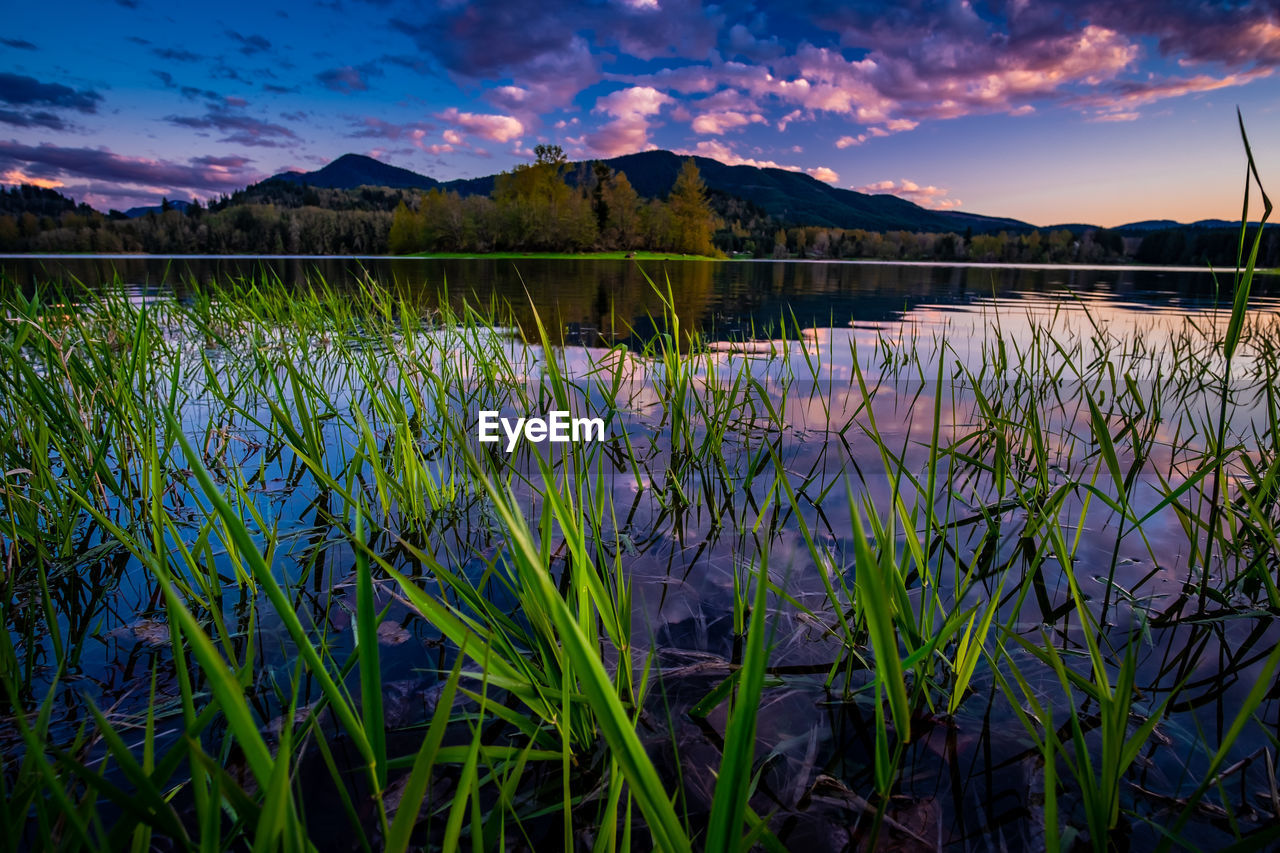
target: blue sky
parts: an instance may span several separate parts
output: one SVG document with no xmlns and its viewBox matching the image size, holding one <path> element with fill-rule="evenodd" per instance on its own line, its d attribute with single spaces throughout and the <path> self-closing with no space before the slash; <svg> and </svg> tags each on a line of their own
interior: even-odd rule
<svg viewBox="0 0 1280 853">
<path fill-rule="evenodd" d="M 491 174 L 530 159 L 538 142 L 558 143 L 576 160 L 659 147 L 723 160 L 796 169 L 841 187 L 897 194 L 927 206 L 1020 218 L 1037 224 L 1238 217 L 1244 164 L 1233 112 L 1241 107 L 1265 178 L 1280 190 L 1280 2 L 911 2 L 907 3 L 733 2 L 710 4 L 665 0 L 404 3 L 393 0 L 193 4 L 107 2 L 24 4 L 8 9 L 0 41 L 0 183 L 40 181 L 103 209 L 176 198 L 213 197 L 287 168 L 311 170 L 350 150 L 444 179 Z"/>
</svg>

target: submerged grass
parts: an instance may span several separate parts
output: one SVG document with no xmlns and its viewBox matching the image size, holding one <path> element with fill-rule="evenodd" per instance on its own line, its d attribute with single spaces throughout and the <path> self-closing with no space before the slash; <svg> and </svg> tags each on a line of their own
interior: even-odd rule
<svg viewBox="0 0 1280 853">
<path fill-rule="evenodd" d="M 1076 329 L 1048 320 L 1017 341 L 995 323 L 978 359 L 964 359 L 948 341 L 900 340 L 887 329 L 870 345 L 782 318 L 767 338 L 712 342 L 682 325 L 670 285 L 654 285 L 665 312 L 635 349 L 555 349 L 542 317 L 521 333 L 496 308 L 453 310 L 396 288 L 317 281 L 297 292 L 269 280 L 223 282 L 178 301 L 62 287 L 3 299 L 0 453 L 4 632 L 0 632 L 0 833 L 5 849 L 530 849 L 651 850 L 1224 847 L 1261 849 L 1275 842 L 1279 643 L 1276 528 L 1280 521 L 1280 407 L 1275 372 L 1280 323 L 1247 313 L 1253 257 L 1243 238 L 1229 318 L 1192 318 L 1160 339 L 1119 336 L 1080 310 Z M 606 421 L 602 443 L 523 446 L 511 456 L 473 437 L 480 409 L 515 415 L 561 409 Z"/>
</svg>

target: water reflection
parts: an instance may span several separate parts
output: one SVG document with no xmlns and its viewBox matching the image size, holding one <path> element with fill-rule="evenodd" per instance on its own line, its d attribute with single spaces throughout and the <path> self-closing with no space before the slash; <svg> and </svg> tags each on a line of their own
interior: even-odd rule
<svg viewBox="0 0 1280 853">
<path fill-rule="evenodd" d="M 171 289 L 180 297 L 202 283 L 232 279 L 262 280 L 287 288 L 303 287 L 320 278 L 339 288 L 370 281 L 426 309 L 446 297 L 457 309 L 464 300 L 483 307 L 493 300 L 512 309 L 522 328 L 531 329 L 532 311 L 537 309 L 555 343 L 627 342 L 650 334 L 668 291 L 682 324 L 717 339 L 769 336 L 794 319 L 799 325 L 840 327 L 859 322 L 907 322 L 925 330 L 937 327 L 941 316 L 977 311 L 991 321 L 1022 312 L 1088 311 L 1138 326 L 1139 316 L 1205 312 L 1216 304 L 1217 288 L 1209 271 L 1111 268 L 954 266 L 915 264 L 813 262 L 644 262 L 583 259 L 422 259 L 105 257 L 29 258 L 0 257 L 0 275 L 28 293 L 43 281 L 77 281 L 91 288 L 116 283 Z M 1280 309 L 1280 277 L 1260 276 L 1255 282 L 1253 304 L 1265 311 Z"/>
</svg>

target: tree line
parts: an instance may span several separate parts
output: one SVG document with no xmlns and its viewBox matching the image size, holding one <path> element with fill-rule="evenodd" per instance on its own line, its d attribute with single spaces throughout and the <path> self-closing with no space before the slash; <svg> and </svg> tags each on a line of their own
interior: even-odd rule
<svg viewBox="0 0 1280 853">
<path fill-rule="evenodd" d="M 456 192 L 434 189 L 402 202 L 395 209 L 388 241 L 391 253 L 530 251 L 572 252 L 646 249 L 698 255 L 720 255 L 712 239 L 718 224 L 694 160 L 686 159 L 667 200 L 642 199 L 624 174 L 597 162 L 571 185 L 567 179 L 567 161 L 560 146 L 537 145 L 534 163 L 520 165 L 498 176 L 491 196 L 461 196 Z"/>
<path fill-rule="evenodd" d="M 749 201 L 705 187 L 693 161 L 687 159 L 666 199 L 641 198 L 626 176 L 601 163 L 581 164 L 573 175 L 559 146 L 537 146 L 535 161 L 498 176 L 490 196 L 376 187 L 333 189 L 267 180 L 202 206 L 197 200 L 181 210 L 166 203 L 159 210 L 132 219 L 115 210 L 106 215 L 48 189 L 31 186 L 0 188 L 0 252 L 202 254 L 402 254 L 425 252 L 648 250 L 763 258 L 920 260 L 1022 263 L 1124 263 L 1233 266 L 1238 245 L 1239 229 L 1172 228 L 1138 234 L 1098 229 L 956 234 L 833 228 L 784 223 Z M 1268 228 L 1259 257 L 1260 267 L 1280 267 L 1280 230 Z"/>
<path fill-rule="evenodd" d="M 282 208 L 271 205 L 246 204 L 212 212 L 195 203 L 182 211 L 174 209 L 148 213 L 138 218 L 118 218 L 96 212 L 65 212 L 55 218 L 26 212 L 16 215 L 0 215 L 0 252 L 60 253 L 236 254 L 385 254 L 392 216 L 388 211 L 338 211 L 316 207 Z"/>
</svg>

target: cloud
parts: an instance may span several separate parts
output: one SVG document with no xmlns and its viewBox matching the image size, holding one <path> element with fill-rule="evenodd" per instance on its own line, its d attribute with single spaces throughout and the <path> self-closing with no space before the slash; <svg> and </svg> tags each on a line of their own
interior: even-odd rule
<svg viewBox="0 0 1280 853">
<path fill-rule="evenodd" d="M 752 31 L 752 27 L 738 22 L 730 28 L 726 38 L 722 38 L 722 44 L 726 43 L 726 54 L 732 56 L 740 55 L 757 62 L 770 60 L 784 53 L 785 49 L 776 35 L 763 40 Z M 762 12 L 754 21 L 759 30 L 767 29 Z"/>
<path fill-rule="evenodd" d="M 1168 3 L 1140 0 L 1124 3 L 1009 0 L 1005 3 L 919 2 L 889 5 L 856 0 L 838 4 L 797 0 L 787 14 L 792 20 L 808 18 L 821 32 L 784 43 L 774 36 L 764 43 L 758 33 L 783 32 L 758 13 L 748 22 L 736 21 L 721 32 L 721 55 L 647 74 L 605 75 L 610 79 L 686 96 L 735 94 L 748 98 L 783 133 L 791 123 L 825 113 L 861 125 L 838 137 L 842 148 L 915 127 L 921 122 L 992 113 L 1026 115 L 1044 103 L 1070 106 L 1089 113 L 1132 114 L 1138 104 L 1246 84 L 1268 76 L 1280 60 L 1280 15 L 1274 2 L 1247 4 L 1182 0 Z M 1185 68 L 1215 64 L 1228 69 L 1205 67 L 1188 76 L 1136 79 L 1145 46 L 1155 36 L 1161 54 Z M 730 127 L 693 102 L 686 106 L 700 133 L 721 135 Z M 683 120 L 681 104 L 672 113 Z"/>
<path fill-rule="evenodd" d="M 203 60 L 203 56 L 181 48 L 153 48 L 152 53 L 157 56 L 168 61 L 189 63 Z"/>
<path fill-rule="evenodd" d="M 228 30 L 225 34 L 240 44 L 239 50 L 243 55 L 250 56 L 270 50 L 272 43 L 260 35 L 244 35 L 236 31 Z"/>
<path fill-rule="evenodd" d="M 207 155 L 191 159 L 190 163 L 224 170 L 239 169 L 252 162 L 252 158 L 240 155 L 222 156 Z"/>
<path fill-rule="evenodd" d="M 816 167 L 805 169 L 805 172 L 816 179 L 824 182 L 834 184 L 839 181 L 839 176 L 837 172 L 825 166 Z"/>
<path fill-rule="evenodd" d="M 17 185 L 26 184 L 48 189 L 52 189 L 65 186 L 64 182 L 58 180 L 28 175 L 16 168 L 11 168 L 0 174 L 0 184 L 8 184 Z"/>
<path fill-rule="evenodd" d="M 947 198 L 949 190 L 931 185 L 923 187 L 912 181 L 906 179 L 899 181 L 885 180 L 861 186 L 851 187 L 854 191 L 871 194 L 890 194 L 913 202 L 925 208 L 942 210 L 955 208 L 963 205 L 960 199 Z"/>
<path fill-rule="evenodd" d="M 478 114 L 459 111 L 455 108 L 450 108 L 441 113 L 437 114 L 438 118 L 469 134 L 493 141 L 503 143 L 522 136 L 525 131 L 523 123 L 513 116 L 497 114 Z"/>
<path fill-rule="evenodd" d="M 1280 63 L 1280 11 L 1273 2 L 1235 3 L 1194 0 L 1172 0 L 1119 3 L 1094 1 L 1084 5 L 1081 12 L 1091 20 L 1129 33 L 1155 36 L 1160 54 L 1185 64 L 1218 63 L 1229 68 L 1272 67 Z"/>
<path fill-rule="evenodd" d="M 173 77 L 169 72 L 160 70 L 153 70 L 152 74 L 159 79 L 166 88 L 177 89 L 183 97 L 190 100 L 203 99 L 211 101 L 226 101 L 223 96 L 214 91 L 190 86 L 181 86 L 176 83 Z"/>
<path fill-rule="evenodd" d="M 894 133 L 912 130 L 919 126 L 919 122 L 906 119 L 895 119 L 887 121 L 883 126 L 869 126 L 865 132 L 854 135 L 841 136 L 834 145 L 839 149 L 843 149 L 853 146 L 860 145 L 872 138 L 886 137 Z"/>
<path fill-rule="evenodd" d="M 600 80 L 602 61 L 621 55 L 647 61 L 661 57 L 705 57 L 714 50 L 724 14 L 695 0 L 637 0 L 633 2 L 599 2 L 595 0 L 547 0 L 534 4 L 514 4 L 500 0 L 477 0 L 473 2 L 441 4 L 434 12 L 424 7 L 391 19 L 391 27 L 411 38 L 422 53 L 429 55 L 448 73 L 475 83 L 512 80 L 530 93 L 525 108 L 541 111 L 568 105 L 579 92 Z M 502 109 L 514 109 L 508 101 L 494 101 Z"/>
<path fill-rule="evenodd" d="M 426 123 L 417 122 L 401 124 L 390 123 L 376 117 L 364 117 L 355 124 L 356 130 L 346 135 L 352 138 L 364 138 L 381 139 L 389 141 L 408 141 L 417 147 L 426 150 L 432 149 L 424 141 L 429 134 L 435 130 L 434 126 Z M 460 143 L 462 138 L 450 139 L 450 134 L 457 135 L 452 131 L 445 131 L 446 142 Z M 440 153 L 438 150 L 431 153 Z"/>
<path fill-rule="evenodd" d="M 671 97 L 651 87 L 644 86 L 618 90 L 598 99 L 592 112 L 608 114 L 613 118 L 594 133 L 586 135 L 585 142 L 591 150 L 603 156 L 609 157 L 654 148 L 648 137 L 650 120 L 665 106 L 674 102 Z"/>
<path fill-rule="evenodd" d="M 971 3 L 905 4 L 885 10 L 877 4 L 852 3 L 823 7 L 813 14 L 816 22 L 838 34 L 842 47 L 868 51 L 859 61 L 849 62 L 840 51 L 812 48 L 799 50 L 793 71 L 811 81 L 822 80 L 844 89 L 866 84 L 883 100 L 881 113 L 910 119 L 949 118 L 981 112 L 1025 113 L 1033 109 L 1032 101 L 1047 100 L 1130 113 L 1134 104 L 1251 82 L 1280 62 L 1280 24 L 1274 3 L 1238 4 L 1195 0 L 1110 2 L 1018 2 L 995 6 L 980 16 Z M 1160 53 L 1184 66 L 1214 62 L 1230 68 L 1252 66 L 1252 71 L 1149 82 L 1125 79 L 1141 59 L 1141 39 L 1156 36 Z M 855 97 L 849 105 L 869 110 L 869 102 Z"/>
<path fill-rule="evenodd" d="M 703 113 L 692 120 L 691 127 L 695 133 L 706 135 L 720 135 L 731 129 L 743 127 L 749 124 L 766 122 L 764 116 L 759 113 L 745 114 L 741 112 L 727 110 L 725 111 Z"/>
<path fill-rule="evenodd" d="M 1089 119 L 1094 122 L 1125 122 L 1137 120 L 1141 117 L 1139 112 L 1113 112 L 1099 115 Z"/>
<path fill-rule="evenodd" d="M 375 69 L 368 66 L 355 67 L 347 65 L 340 67 L 323 71 L 317 74 L 316 78 L 328 89 L 346 94 L 367 91 L 368 87 L 368 76 L 380 73 Z"/>
<path fill-rule="evenodd" d="M 64 147 L 47 143 L 34 146 L 22 144 L 14 140 L 0 141 L 0 168 L 17 169 L 40 178 L 63 180 L 78 178 L 151 188 L 191 190 L 209 193 L 233 190 L 261 177 L 243 169 L 251 160 L 241 157 L 199 158 L 182 163 L 165 160 L 123 156 L 104 148 L 84 148 Z"/>
<path fill-rule="evenodd" d="M 0 123 L 23 128 L 40 128 L 58 131 L 66 130 L 69 126 L 61 117 L 53 113 L 41 110 L 23 113 L 15 111 L 0 109 Z"/>
<path fill-rule="evenodd" d="M 245 115 L 236 107 L 222 104 L 210 103 L 204 116 L 169 116 L 164 119 L 171 124 L 200 130 L 211 130 L 226 134 L 219 141 L 259 147 L 278 147 L 285 140 L 298 140 L 297 135 L 289 128 Z"/>
<path fill-rule="evenodd" d="M 579 91 L 599 79 L 599 61 L 589 42 L 575 32 L 575 27 L 554 14 L 554 6 L 540 3 L 529 7 L 497 2 L 462 3 L 422 19 L 392 18 L 391 27 L 411 38 L 423 54 L 431 56 L 446 72 L 473 82 L 514 79 L 533 97 L 526 99 L 525 106 L 541 111 L 568 104 Z M 499 103 L 502 108 L 510 108 L 510 103 Z"/>
<path fill-rule="evenodd" d="M 9 73 L 0 73 L 0 101 L 15 106 L 48 106 L 75 110 L 84 113 L 95 113 L 99 102 L 103 101 L 103 96 L 96 91 L 88 90 L 76 90 L 58 83 L 43 83 L 32 77 Z"/>
<path fill-rule="evenodd" d="M 1275 70 L 1270 67 L 1258 67 L 1248 71 L 1229 74 L 1223 77 L 1208 75 L 1198 75 L 1188 78 L 1155 78 L 1143 81 L 1127 81 L 1118 83 L 1106 91 L 1072 99 L 1069 104 L 1099 110 L 1100 115 L 1095 116 L 1093 120 L 1108 121 L 1120 121 L 1129 119 L 1114 117 L 1124 115 L 1138 116 L 1132 111 L 1137 107 L 1161 100 L 1248 84 L 1254 80 L 1270 77 Z"/>
<path fill-rule="evenodd" d="M 0 38 L 0 43 L 14 49 L 29 50 L 37 50 L 37 46 L 32 42 L 22 39 Z"/>
<path fill-rule="evenodd" d="M 772 160 L 761 160 L 740 155 L 729 146 L 718 140 L 704 140 L 697 143 L 693 149 L 678 149 L 673 152 L 681 156 L 697 156 L 710 158 L 730 166 L 745 165 L 761 168 L 771 168 L 797 172 L 804 171 L 798 166 L 780 164 Z"/>
</svg>

